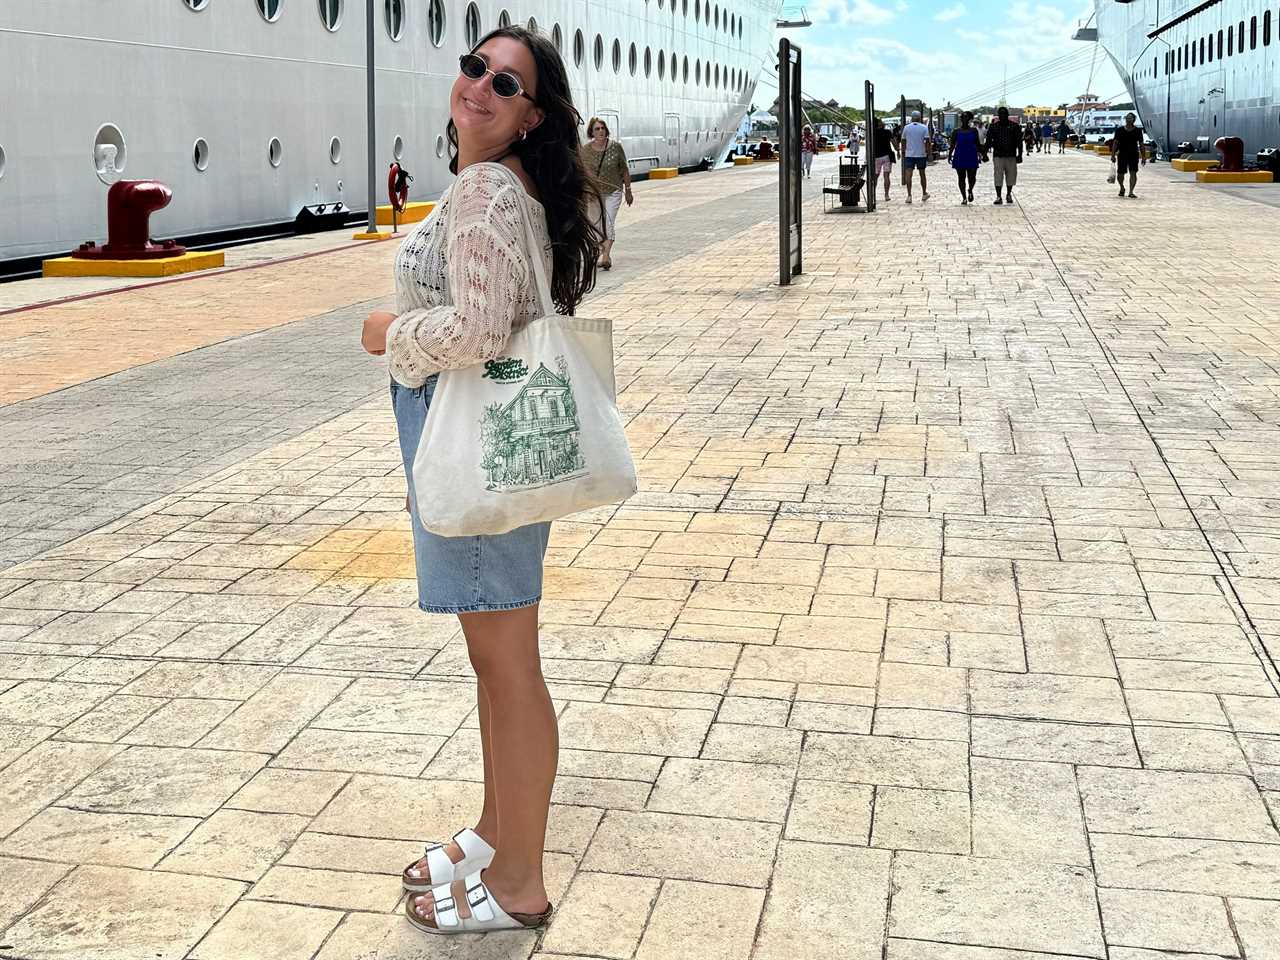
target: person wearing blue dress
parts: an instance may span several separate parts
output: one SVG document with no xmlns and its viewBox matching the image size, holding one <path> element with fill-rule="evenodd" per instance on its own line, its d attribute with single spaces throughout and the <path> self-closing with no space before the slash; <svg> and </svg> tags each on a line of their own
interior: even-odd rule
<svg viewBox="0 0 1280 960">
<path fill-rule="evenodd" d="M 966 111 L 961 116 L 961 125 L 951 133 L 948 161 L 956 171 L 963 206 L 974 202 L 973 190 L 980 161 L 979 156 L 982 149 L 981 140 L 977 130 L 972 127 L 973 113 Z"/>
</svg>

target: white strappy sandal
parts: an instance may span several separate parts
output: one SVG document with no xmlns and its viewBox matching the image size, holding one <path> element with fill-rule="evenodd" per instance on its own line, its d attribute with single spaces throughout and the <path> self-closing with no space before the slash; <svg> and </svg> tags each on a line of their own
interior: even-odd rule
<svg viewBox="0 0 1280 960">
<path fill-rule="evenodd" d="M 481 933 L 504 930 L 527 930 L 542 927 L 549 921 L 554 908 L 550 902 L 542 912 L 533 914 L 505 911 L 492 896 L 481 878 L 481 870 L 477 869 L 465 878 L 466 898 L 472 915 L 463 919 L 460 915 L 449 883 L 433 887 L 431 894 L 434 904 L 434 917 L 426 917 L 419 912 L 416 906 L 417 897 L 411 895 L 406 898 L 405 910 L 408 920 L 418 929 L 430 934 L 449 935 L 465 933 Z"/>
<path fill-rule="evenodd" d="M 418 860 L 408 865 L 402 873 L 402 886 L 408 891 L 422 893 L 428 892 L 438 885 L 447 885 L 453 881 L 489 866 L 496 851 L 471 828 L 463 828 L 451 838 L 463 851 L 464 859 L 456 863 L 447 855 L 444 844 L 433 844 L 426 847 L 424 856 L 427 862 L 426 876 L 417 866 Z"/>
</svg>

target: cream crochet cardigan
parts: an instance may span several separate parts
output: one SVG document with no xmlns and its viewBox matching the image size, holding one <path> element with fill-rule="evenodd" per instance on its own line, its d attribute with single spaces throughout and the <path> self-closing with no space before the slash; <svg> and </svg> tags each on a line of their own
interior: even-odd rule
<svg viewBox="0 0 1280 960">
<path fill-rule="evenodd" d="M 386 354 L 391 375 L 399 384 L 420 387 L 431 375 L 499 357 L 512 331 L 540 315 L 530 252 L 524 229 L 525 216 L 532 217 L 532 233 L 539 241 L 548 277 L 553 267 L 544 209 L 527 195 L 516 174 L 498 163 L 475 163 L 463 169 L 430 216 L 403 243 L 396 257 L 395 272 L 398 316 L 388 330 Z"/>
</svg>

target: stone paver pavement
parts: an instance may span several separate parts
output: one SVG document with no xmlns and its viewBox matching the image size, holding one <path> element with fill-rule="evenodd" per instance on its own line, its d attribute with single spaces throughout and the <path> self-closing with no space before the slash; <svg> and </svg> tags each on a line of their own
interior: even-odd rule
<svg viewBox="0 0 1280 960">
<path fill-rule="evenodd" d="M 485 958 L 1027 960 L 1037 956 L 1146 960 L 1174 954 L 1264 960 L 1280 957 L 1280 706 L 1273 661 L 1280 635 L 1276 385 L 1280 291 L 1267 206 L 1150 175 L 1141 202 L 1109 198 L 1098 159 L 1032 157 L 1016 208 L 960 208 L 942 183 L 927 206 L 891 203 L 873 218 L 821 217 L 815 200 L 806 228 L 808 272 L 786 291 L 772 285 L 776 232 L 767 222 L 602 291 L 582 312 L 616 320 L 621 399 L 642 477 L 632 501 L 556 524 L 548 562 L 543 644 L 563 745 L 548 840 L 548 884 L 560 911 L 546 932 L 441 942 L 419 936 L 397 913 L 402 863 L 476 814 L 481 771 L 467 660 L 455 619 L 417 614 L 395 429 L 383 399 L 365 403 L 0 574 L 1 941 L 4 956 L 43 958 Z M 1196 227 L 1226 219 L 1234 230 L 1206 251 Z"/>
</svg>

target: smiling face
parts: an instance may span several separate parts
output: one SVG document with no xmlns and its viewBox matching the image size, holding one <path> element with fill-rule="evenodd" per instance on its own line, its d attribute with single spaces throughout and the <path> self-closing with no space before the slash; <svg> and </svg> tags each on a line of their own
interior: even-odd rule
<svg viewBox="0 0 1280 960">
<path fill-rule="evenodd" d="M 487 153 L 521 139 L 521 130 L 531 130 L 540 123 L 543 115 L 541 109 L 524 97 L 501 98 L 492 89 L 493 78 L 488 72 L 475 81 L 460 73 L 453 86 L 450 99 L 451 117 L 457 129 L 460 146 L 464 149 Z M 511 73 L 530 98 L 537 96 L 537 72 L 533 55 L 523 43 L 508 37 L 493 37 L 474 52 L 487 63 L 489 71 Z"/>
</svg>

